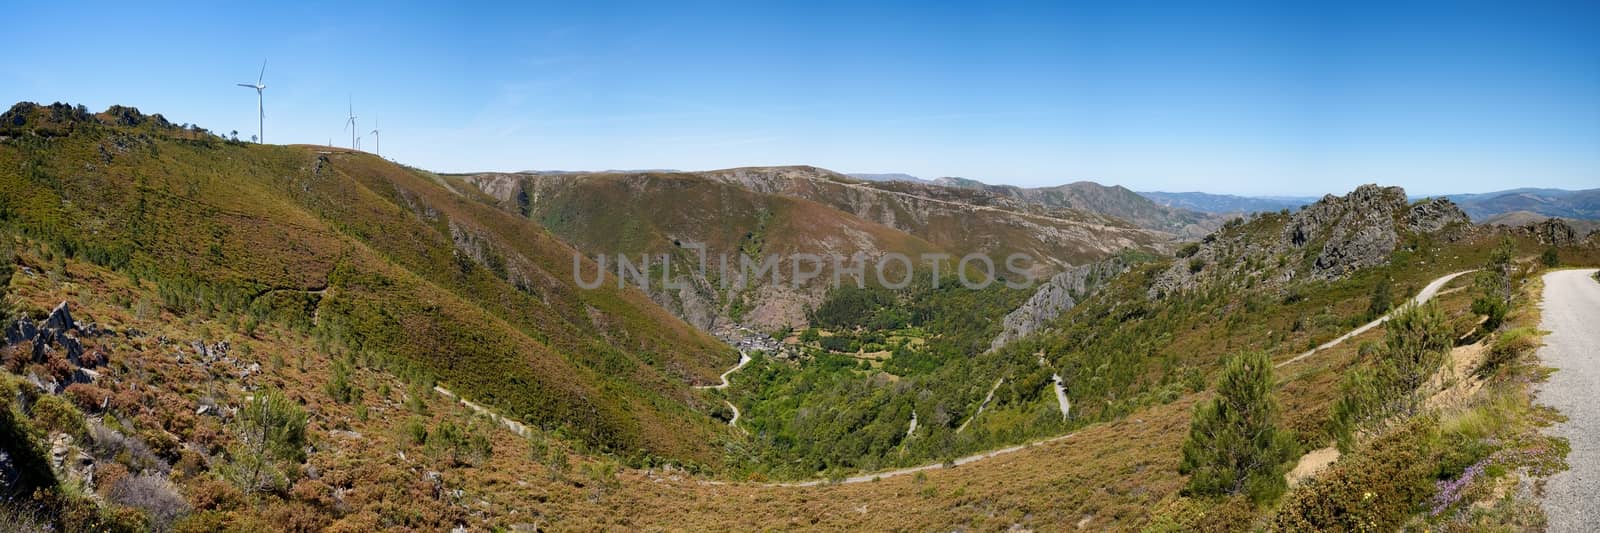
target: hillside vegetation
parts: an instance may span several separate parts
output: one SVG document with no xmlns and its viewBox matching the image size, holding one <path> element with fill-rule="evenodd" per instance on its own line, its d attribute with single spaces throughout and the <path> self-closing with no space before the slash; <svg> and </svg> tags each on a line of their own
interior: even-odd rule
<svg viewBox="0 0 1600 533">
<path fill-rule="evenodd" d="M 87 260 L 154 286 L 163 308 L 178 313 L 237 314 L 289 324 L 359 352 L 397 373 L 440 382 L 531 425 L 564 431 L 595 445 L 630 455 L 657 455 L 685 461 L 714 462 L 708 440 L 718 432 L 688 384 L 709 381 L 736 358 L 731 349 L 655 307 L 641 292 L 611 288 L 578 290 L 570 274 L 574 251 L 534 223 L 486 206 L 469 190 L 451 187 L 437 177 L 363 154 L 299 146 L 246 145 L 174 126 L 123 107 L 94 116 L 81 108 L 20 104 L 4 115 L 8 136 L 0 146 L 0 224 L 47 245 L 54 255 Z"/>
</svg>

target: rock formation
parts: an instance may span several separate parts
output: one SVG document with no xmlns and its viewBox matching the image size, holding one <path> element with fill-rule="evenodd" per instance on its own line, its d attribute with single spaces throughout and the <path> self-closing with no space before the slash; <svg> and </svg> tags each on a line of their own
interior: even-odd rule
<svg viewBox="0 0 1600 533">
<path fill-rule="evenodd" d="M 1074 307 L 1084 298 L 1116 276 L 1128 270 L 1130 265 L 1120 257 L 1114 257 L 1100 262 L 1072 267 L 1054 276 L 1040 286 L 1030 298 L 1003 319 L 1002 331 L 991 343 L 990 350 L 997 349 L 1014 340 L 1027 336 L 1058 316 Z"/>
</svg>

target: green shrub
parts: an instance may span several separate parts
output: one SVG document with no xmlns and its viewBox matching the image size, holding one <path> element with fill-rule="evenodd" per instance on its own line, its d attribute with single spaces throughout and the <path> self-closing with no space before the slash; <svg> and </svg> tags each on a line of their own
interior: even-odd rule
<svg viewBox="0 0 1600 533">
<path fill-rule="evenodd" d="M 1379 410 L 1383 402 L 1383 391 L 1375 372 L 1369 369 L 1356 369 L 1345 374 L 1339 385 L 1339 395 L 1332 409 L 1332 417 L 1329 427 L 1338 448 L 1343 453 L 1350 453 L 1355 447 L 1356 441 L 1355 437 L 1362 423 L 1375 412 Z"/>
<path fill-rule="evenodd" d="M 1486 359 L 1476 371 L 1479 376 L 1488 376 L 1516 361 L 1521 355 L 1537 348 L 1540 344 L 1538 331 L 1530 327 L 1520 327 L 1508 330 L 1502 333 L 1491 343 Z"/>
<path fill-rule="evenodd" d="M 1440 368 L 1453 344 L 1455 336 L 1443 312 L 1434 301 L 1421 305 L 1407 305 L 1397 312 L 1386 324 L 1386 336 L 1384 346 L 1384 355 L 1381 368 L 1387 368 L 1392 388 L 1403 396 L 1411 395 Z"/>
<path fill-rule="evenodd" d="M 359 398 L 358 392 L 350 381 L 350 366 L 341 360 L 335 360 L 332 369 L 332 376 L 324 388 L 328 395 L 338 403 L 349 403 Z"/>
<path fill-rule="evenodd" d="M 1423 416 L 1375 440 L 1361 451 L 1333 464 L 1329 469 L 1292 492 L 1271 520 L 1270 531 L 1397 531 L 1433 493 L 1436 464 L 1432 456 L 1437 440 L 1437 421 Z"/>
<path fill-rule="evenodd" d="M 1254 503 L 1261 504 L 1276 499 L 1286 488 L 1284 473 L 1295 452 L 1293 435 L 1278 429 L 1279 407 L 1273 392 L 1272 363 L 1264 352 L 1238 354 L 1226 362 L 1217 386 L 1217 397 L 1196 407 L 1191 424 L 1190 434 L 1183 447 L 1180 472 L 1191 476 L 1185 492 L 1196 495 L 1247 495 Z"/>
<path fill-rule="evenodd" d="M 15 415 L 15 411 L 11 408 L 12 396 L 9 392 L 0 396 L 0 451 L 4 451 L 9 457 L 16 476 L 11 486 L 0 488 L 0 501 L 10 496 L 26 496 L 36 489 L 54 487 L 57 481 L 46 454 L 34 439 L 28 422 Z"/>
<path fill-rule="evenodd" d="M 1541 261 L 1544 266 L 1548 268 L 1553 268 L 1560 265 L 1560 260 L 1559 253 L 1556 247 L 1552 246 L 1546 249 L 1545 249 L 1541 256 Z"/>
<path fill-rule="evenodd" d="M 429 451 L 441 455 L 451 464 L 472 464 L 489 458 L 492 454 L 492 445 L 485 435 L 489 430 L 485 428 L 471 428 L 459 426 L 449 421 L 443 421 L 427 439 Z"/>
<path fill-rule="evenodd" d="M 402 433 L 404 440 L 414 446 L 424 445 L 428 442 L 429 432 L 425 423 L 420 417 L 413 416 L 407 420 L 406 424 L 402 427 Z"/>
<path fill-rule="evenodd" d="M 48 431 L 56 431 L 68 434 L 81 441 L 87 436 L 87 428 L 84 416 L 72 403 L 63 397 L 54 395 L 42 395 L 32 404 L 31 415 L 33 419 L 39 426 Z"/>
</svg>

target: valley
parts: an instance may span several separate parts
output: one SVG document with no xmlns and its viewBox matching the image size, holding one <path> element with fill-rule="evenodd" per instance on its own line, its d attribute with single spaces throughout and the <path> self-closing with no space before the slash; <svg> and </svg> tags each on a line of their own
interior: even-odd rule
<svg viewBox="0 0 1600 533">
<path fill-rule="evenodd" d="M 236 143 L 121 107 L 95 114 L 70 106 L 15 106 L 0 148 L 0 244 L 4 244 L 5 386 L 8 475 L 38 500 L 7 515 L 73 528 L 218 530 L 527 529 L 1056 529 L 1153 530 L 1337 527 L 1349 518 L 1395 527 L 1521 524 L 1543 519 L 1537 501 L 1519 490 L 1562 469 L 1567 441 L 1541 433 L 1556 415 L 1533 402 L 1540 282 L 1592 283 L 1549 269 L 1600 264 L 1600 238 L 1558 221 L 1480 226 L 1449 199 L 1410 200 L 1403 189 L 1368 185 L 1294 209 L 1227 218 L 1201 234 L 1163 223 L 1126 223 L 1095 195 L 1116 194 L 1125 210 L 1138 195 L 1075 184 L 1073 193 L 910 182 L 867 182 L 813 167 L 746 168 L 703 172 L 434 174 L 357 152 Z M 940 278 L 911 269 L 900 288 L 875 279 L 831 284 L 832 268 L 797 286 L 753 278 L 726 284 L 716 269 L 651 270 L 646 277 L 677 282 L 634 287 L 594 258 L 652 254 L 690 265 L 700 252 L 773 256 L 811 252 L 863 257 L 1024 253 L 1037 257 L 1029 284 L 962 287 L 953 259 Z M 1301 456 L 1329 456 L 1265 493 L 1204 491 L 1189 443 L 1246 359 L 1267 360 L 1257 391 L 1278 432 L 1270 474 L 1284 480 Z M 1393 505 L 1361 507 L 1364 492 L 1389 494 Z"/>
</svg>

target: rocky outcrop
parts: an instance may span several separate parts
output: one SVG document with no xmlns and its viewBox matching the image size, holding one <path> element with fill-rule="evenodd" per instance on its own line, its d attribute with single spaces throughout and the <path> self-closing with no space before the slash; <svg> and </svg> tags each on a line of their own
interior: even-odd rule
<svg viewBox="0 0 1600 533">
<path fill-rule="evenodd" d="M 1084 298 L 1116 276 L 1128 270 L 1131 266 L 1119 256 L 1104 261 L 1070 268 L 1056 275 L 1040 286 L 1030 298 L 1003 319 L 1002 331 L 991 343 L 990 350 L 995 350 L 1014 340 L 1024 337 L 1036 331 L 1052 320 L 1074 307 Z"/>
<path fill-rule="evenodd" d="M 1457 229 L 1472 227 L 1468 216 L 1449 199 L 1428 199 L 1409 206 L 1403 188 L 1362 185 L 1344 197 L 1329 195 L 1294 214 L 1265 214 L 1241 224 L 1227 226 L 1202 240 L 1201 244 L 1182 250 L 1171 268 L 1157 275 L 1147 295 L 1152 298 L 1196 288 L 1205 279 L 1227 279 L 1251 286 L 1274 286 L 1301 277 L 1322 280 L 1338 279 L 1356 271 L 1387 263 L 1407 234 L 1441 235 L 1448 240 L 1463 233 Z M 1271 234 L 1274 221 L 1282 221 L 1274 239 L 1260 237 Z"/>
<path fill-rule="evenodd" d="M 1363 185 L 1344 197 L 1329 195 L 1293 215 L 1282 236 L 1282 242 L 1292 248 L 1321 245 L 1321 249 L 1313 263 L 1312 277 L 1318 279 L 1334 279 L 1354 270 L 1382 264 L 1396 248 L 1399 238 L 1395 226 L 1396 216 L 1405 212 L 1407 203 L 1404 190 L 1398 187 L 1381 187 L 1374 185 Z"/>
<path fill-rule="evenodd" d="M 1411 206 L 1407 212 L 1406 219 L 1406 229 L 1413 233 L 1432 233 L 1444 230 L 1454 225 L 1471 223 L 1467 214 L 1452 201 L 1446 198 L 1431 198 L 1419 202 Z"/>
<path fill-rule="evenodd" d="M 1579 237 L 1576 231 L 1564 220 L 1557 218 L 1551 218 L 1542 221 L 1528 224 L 1517 229 L 1521 232 L 1530 235 L 1542 244 L 1553 246 L 1571 246 L 1579 242 Z"/>
<path fill-rule="evenodd" d="M 75 366 L 92 368 L 104 364 L 104 356 L 99 351 L 89 355 L 84 345 L 72 332 L 90 336 L 98 335 L 101 330 L 93 324 L 80 324 L 72 318 L 68 302 L 63 302 L 52 310 L 43 323 L 36 326 L 34 322 L 25 316 L 20 316 L 6 325 L 4 335 L 5 347 L 16 346 L 26 342 L 31 342 L 30 352 L 31 360 L 40 363 L 47 361 L 50 355 L 59 350 L 67 360 Z"/>
</svg>

